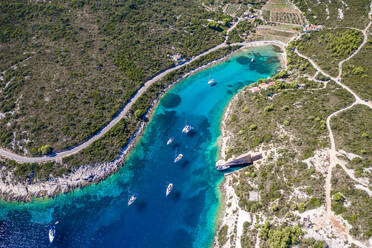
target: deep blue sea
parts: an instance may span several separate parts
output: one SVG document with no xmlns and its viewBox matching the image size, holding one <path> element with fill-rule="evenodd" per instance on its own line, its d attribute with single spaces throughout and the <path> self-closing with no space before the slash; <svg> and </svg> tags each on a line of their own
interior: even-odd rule
<svg viewBox="0 0 372 248">
<path fill-rule="evenodd" d="M 115 174 L 98 184 L 86 187 L 67 194 L 60 195 L 54 199 L 35 201 L 31 203 L 0 203 L 0 247 L 124 247 L 128 248 L 209 247 L 213 242 L 216 224 L 216 216 L 219 204 L 218 185 L 223 180 L 223 174 L 215 170 L 215 164 L 218 154 L 217 140 L 220 135 L 219 129 L 223 111 L 231 97 L 244 87 L 261 78 L 267 78 L 281 68 L 278 55 L 273 47 L 267 46 L 243 51 L 221 63 L 192 75 L 176 85 L 163 97 L 143 135 L 122 168 Z M 49 245 L 48 229 L 57 219 L 55 242 Z M 193 126 L 195 131 L 190 135 L 185 135 L 180 132 L 186 123 Z M 137 193 L 138 197 L 133 205 L 127 207 L 128 193 Z M 175 185 L 169 197 L 165 197 L 165 190 L 170 181 Z M 177 163 L 173 162 L 177 153 L 183 153 L 183 159 Z M 168 147 L 166 143 L 169 137 L 174 137 L 174 143 Z M 218 83 L 212 87 L 206 83 L 213 78 Z M 253 64 L 251 58 L 256 59 Z"/>
</svg>

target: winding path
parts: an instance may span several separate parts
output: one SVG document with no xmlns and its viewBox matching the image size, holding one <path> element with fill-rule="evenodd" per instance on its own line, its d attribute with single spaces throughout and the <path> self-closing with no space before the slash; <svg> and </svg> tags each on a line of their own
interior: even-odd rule
<svg viewBox="0 0 372 248">
<path fill-rule="evenodd" d="M 331 118 L 344 111 L 349 109 L 358 104 L 364 105 L 372 109 L 371 103 L 363 101 L 358 95 L 347 86 L 342 83 L 341 84 L 342 68 L 343 63 L 349 60 L 357 54 L 362 48 L 366 43 L 368 39 L 367 32 L 372 23 L 371 21 L 367 26 L 362 32 L 364 37 L 363 41 L 356 51 L 351 55 L 347 58 L 339 62 L 338 66 L 339 72 L 337 77 L 333 77 L 328 74 L 321 69 L 313 60 L 303 54 L 299 53 L 297 49 L 295 51 L 297 55 L 309 61 L 317 71 L 330 78 L 339 85 L 345 89 L 354 96 L 355 100 L 351 105 L 345 108 L 339 110 L 335 112 L 328 116 L 327 121 L 327 129 L 328 129 L 331 146 L 330 153 L 330 164 L 327 175 L 325 188 L 326 190 L 326 205 L 327 213 L 331 215 L 331 198 L 330 194 L 331 190 L 331 184 L 332 170 L 336 165 L 338 161 L 336 148 L 335 144 L 334 137 L 330 124 Z M 350 178 L 365 186 L 369 186 L 363 182 L 355 178 L 345 166 L 341 166 Z"/>
<path fill-rule="evenodd" d="M 336 147 L 333 134 L 330 123 L 332 118 L 342 112 L 350 109 L 358 104 L 364 105 L 372 109 L 372 103 L 363 101 L 358 95 L 347 86 L 341 83 L 342 71 L 342 67 L 344 62 L 348 61 L 358 53 L 364 46 L 367 42 L 368 38 L 367 32 L 372 24 L 371 20 L 364 30 L 360 30 L 363 34 L 364 37 L 363 41 L 356 51 L 347 58 L 339 62 L 338 67 L 339 72 L 337 77 L 333 77 L 328 74 L 321 69 L 313 60 L 303 54 L 299 53 L 297 49 L 294 51 L 297 55 L 309 61 L 317 71 L 316 74 L 320 73 L 319 72 L 328 77 L 350 93 L 354 96 L 355 100 L 352 104 L 329 115 L 326 120 L 328 129 L 331 146 L 329 153 L 330 164 L 328 168 L 325 185 L 325 191 L 326 211 L 327 217 L 333 224 L 337 229 L 344 233 L 346 238 L 352 243 L 356 244 L 361 247 L 366 247 L 363 243 L 359 241 L 354 239 L 349 233 L 348 228 L 339 222 L 335 217 L 331 209 L 331 191 L 332 185 L 331 181 L 332 177 L 332 171 L 338 163 L 349 177 L 356 182 L 364 186 L 369 187 L 368 183 L 366 183 L 356 178 L 352 172 L 346 168 L 344 164 L 337 158 L 338 153 Z M 371 3 L 371 11 L 368 18 L 372 19 L 372 1 Z"/>
<path fill-rule="evenodd" d="M 246 47 L 253 46 L 268 45 L 272 44 L 277 45 L 281 47 L 285 47 L 287 45 L 285 43 L 278 41 L 255 41 L 251 42 L 227 44 L 228 35 L 232 29 L 234 29 L 237 25 L 242 19 L 238 19 L 238 21 L 233 24 L 227 31 L 226 36 L 224 42 L 196 56 L 192 57 L 189 61 L 185 63 L 168 69 L 157 75 L 151 79 L 146 82 L 136 93 L 114 119 L 96 134 L 84 142 L 77 146 L 70 149 L 64 151 L 58 152 L 52 156 L 45 156 L 35 157 L 23 156 L 2 148 L 0 148 L 0 156 L 9 159 L 14 160 L 20 163 L 38 163 L 50 161 L 57 161 L 61 159 L 75 154 L 86 148 L 94 142 L 101 138 L 122 119 L 126 116 L 128 112 L 139 97 L 154 83 L 160 80 L 165 76 L 170 73 L 189 64 L 210 53 L 219 49 L 224 48 L 230 46 L 241 46 Z"/>
</svg>

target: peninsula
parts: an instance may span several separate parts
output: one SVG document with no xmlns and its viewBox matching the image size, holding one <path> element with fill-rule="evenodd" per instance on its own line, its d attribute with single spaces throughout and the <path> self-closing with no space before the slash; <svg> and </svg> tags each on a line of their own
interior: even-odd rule
<svg viewBox="0 0 372 248">
<path fill-rule="evenodd" d="M 224 182 L 220 186 L 224 196 L 225 205 L 221 212 L 221 221 L 215 240 L 215 247 L 372 247 L 370 215 L 371 211 L 371 158 L 372 144 L 370 138 L 372 130 L 372 112 L 371 69 L 367 57 L 372 55 L 371 14 L 371 2 L 342 2 L 342 7 L 329 2 L 312 3 L 303 1 L 294 1 L 305 23 L 301 32 L 287 44 L 287 68 L 270 79 L 262 80 L 238 93 L 227 107 L 222 124 L 221 152 L 220 158 L 226 160 L 247 152 L 263 154 L 263 159 L 245 168 L 226 174 Z M 291 14 L 296 7 L 290 4 L 278 6 L 279 1 L 269 1 L 261 8 L 268 13 L 265 19 L 276 25 L 278 19 Z M 368 7 L 370 12 L 362 11 Z"/>
</svg>

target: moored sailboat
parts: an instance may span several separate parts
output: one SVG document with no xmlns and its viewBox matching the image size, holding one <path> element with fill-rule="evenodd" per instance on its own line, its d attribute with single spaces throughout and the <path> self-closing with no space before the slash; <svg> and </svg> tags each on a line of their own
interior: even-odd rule
<svg viewBox="0 0 372 248">
<path fill-rule="evenodd" d="M 171 192 L 173 188 L 173 183 L 169 183 L 166 190 L 166 196 L 168 196 Z"/>
<path fill-rule="evenodd" d="M 182 159 L 183 158 L 183 154 L 179 153 L 181 154 L 177 154 L 179 155 L 175 158 L 174 163 L 176 163 Z"/>
<path fill-rule="evenodd" d="M 188 134 L 192 129 L 193 131 L 193 127 L 191 125 L 187 125 L 182 129 L 182 133 Z"/>
<path fill-rule="evenodd" d="M 167 142 L 167 145 L 170 145 L 174 140 L 174 138 L 169 138 Z"/>
<path fill-rule="evenodd" d="M 55 228 L 53 225 L 49 230 L 49 240 L 51 244 L 54 240 L 55 236 Z"/>
<path fill-rule="evenodd" d="M 128 201 L 128 206 L 132 205 L 137 198 L 137 197 L 136 193 L 135 193 L 131 195 Z"/>
</svg>

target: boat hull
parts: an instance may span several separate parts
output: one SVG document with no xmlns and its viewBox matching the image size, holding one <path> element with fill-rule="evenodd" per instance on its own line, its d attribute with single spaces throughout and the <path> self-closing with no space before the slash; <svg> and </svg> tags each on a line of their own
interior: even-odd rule
<svg viewBox="0 0 372 248">
<path fill-rule="evenodd" d="M 49 239 L 50 243 L 53 243 L 55 236 L 55 231 L 54 230 L 50 230 L 49 233 Z"/>
</svg>

